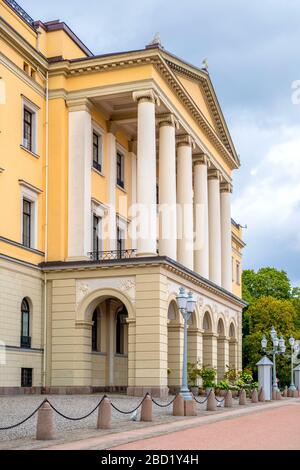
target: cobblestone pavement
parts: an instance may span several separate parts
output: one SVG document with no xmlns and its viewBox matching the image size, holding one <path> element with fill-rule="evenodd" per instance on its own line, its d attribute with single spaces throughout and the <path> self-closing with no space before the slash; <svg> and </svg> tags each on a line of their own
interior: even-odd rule
<svg viewBox="0 0 300 470">
<path fill-rule="evenodd" d="M 21 421 L 31 414 L 42 402 L 46 396 L 30 396 L 0 397 L 0 428 L 3 427 L 13 425 Z M 68 416 L 73 417 L 79 417 L 88 414 L 99 402 L 103 395 L 76 395 L 71 396 L 49 396 L 48 399 L 59 411 Z M 74 437 L 80 439 L 82 434 L 89 431 L 94 432 L 96 427 L 97 415 L 96 411 L 91 417 L 81 421 L 70 421 L 63 418 L 56 414 L 55 418 L 59 438 L 70 432 L 74 433 Z M 6 448 L 9 441 L 18 440 L 31 440 L 35 438 L 37 415 L 24 424 L 12 430 L 4 431 L 0 431 L 0 449 Z M 136 428 L 147 425 L 138 421 L 134 423 L 131 422 L 131 415 L 125 415 L 113 410 L 112 417 L 112 430 L 107 432 L 101 431 L 96 431 L 103 433 L 115 432 L 121 430 L 132 429 L 132 425 Z M 141 398 L 130 397 L 110 394 L 109 396 L 113 404 L 125 411 L 133 410 L 141 402 Z M 158 423 L 171 421 L 182 419 L 172 417 L 172 406 L 163 409 L 153 404 L 153 411 L 154 421 Z M 198 414 L 207 414 L 205 405 L 197 404 Z M 174 397 L 171 396 L 167 399 L 157 399 L 156 401 L 161 404 L 168 404 Z M 238 401 L 234 400 L 236 408 L 238 406 Z M 204 400 L 204 397 L 199 397 L 199 400 Z"/>
</svg>

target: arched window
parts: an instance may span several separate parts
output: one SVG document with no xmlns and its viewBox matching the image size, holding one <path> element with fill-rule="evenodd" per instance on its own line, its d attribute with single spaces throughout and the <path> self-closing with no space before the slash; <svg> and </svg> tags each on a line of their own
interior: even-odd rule
<svg viewBox="0 0 300 470">
<path fill-rule="evenodd" d="M 211 330 L 211 321 L 210 316 L 208 312 L 206 312 L 203 319 L 203 328 L 205 332 L 207 332 Z"/>
<path fill-rule="evenodd" d="M 235 339 L 235 327 L 233 323 L 232 322 L 230 326 L 229 335 L 230 339 Z"/>
<path fill-rule="evenodd" d="M 125 352 L 125 332 L 126 320 L 128 316 L 128 313 L 125 307 L 122 307 L 124 308 L 117 313 L 116 322 L 116 353 L 119 354 L 124 354 Z"/>
<path fill-rule="evenodd" d="M 21 348 L 31 349 L 30 325 L 30 309 L 29 304 L 27 299 L 23 299 L 21 306 Z"/>
<path fill-rule="evenodd" d="M 98 309 L 94 312 L 92 320 L 93 321 L 92 332 L 92 351 L 95 352 L 99 351 L 99 344 L 98 340 L 99 336 L 99 325 L 100 327 L 99 314 Z"/>
<path fill-rule="evenodd" d="M 218 335 L 220 336 L 224 336 L 225 332 L 223 320 L 221 318 L 218 323 Z"/>
</svg>

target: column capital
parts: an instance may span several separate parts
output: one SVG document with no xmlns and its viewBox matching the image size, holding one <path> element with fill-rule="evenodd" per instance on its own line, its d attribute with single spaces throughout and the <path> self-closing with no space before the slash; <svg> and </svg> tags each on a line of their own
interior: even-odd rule
<svg viewBox="0 0 300 470">
<path fill-rule="evenodd" d="M 197 154 L 193 155 L 193 164 L 196 165 L 205 165 L 208 167 L 212 166 L 211 165 L 209 157 L 204 153 L 200 153 L 202 154 Z"/>
<path fill-rule="evenodd" d="M 150 89 L 146 90 L 142 90 L 133 92 L 133 100 L 138 103 L 145 102 L 150 102 L 155 104 L 158 106 L 160 105 L 160 101 L 159 97 L 154 90 Z"/>
<path fill-rule="evenodd" d="M 195 142 L 193 138 L 190 135 L 186 134 L 184 135 L 180 135 L 176 137 L 176 143 L 178 147 L 183 146 L 188 146 L 192 148 L 193 150 L 195 147 Z"/>
<path fill-rule="evenodd" d="M 217 180 L 221 181 L 222 179 L 222 175 L 220 171 L 221 170 L 214 169 L 210 169 L 208 172 L 208 179 L 211 180 L 217 179 Z"/>
<path fill-rule="evenodd" d="M 118 130 L 118 126 L 116 122 L 112 121 L 108 121 L 107 129 L 108 133 L 110 133 L 114 135 L 116 135 L 116 134 Z"/>
<path fill-rule="evenodd" d="M 222 182 L 221 185 L 220 189 L 221 193 L 232 193 L 233 191 L 233 187 L 231 183 L 227 182 Z"/>
<path fill-rule="evenodd" d="M 137 155 L 137 140 L 133 140 L 129 141 L 129 143 L 128 148 L 130 153 Z"/>
<path fill-rule="evenodd" d="M 179 122 L 176 118 L 172 113 L 168 113 L 170 114 L 162 114 L 158 116 L 156 120 L 159 126 L 159 127 L 168 126 L 174 127 L 175 129 L 179 129 Z"/>
<path fill-rule="evenodd" d="M 91 113 L 93 106 L 93 105 L 89 99 L 87 98 L 84 98 L 80 99 L 74 99 L 66 100 L 66 104 L 69 110 L 69 112 L 84 111 Z"/>
</svg>

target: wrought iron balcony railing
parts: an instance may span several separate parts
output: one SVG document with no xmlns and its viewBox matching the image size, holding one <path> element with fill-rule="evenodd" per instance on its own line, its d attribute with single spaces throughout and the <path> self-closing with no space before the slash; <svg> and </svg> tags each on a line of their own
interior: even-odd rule
<svg viewBox="0 0 300 470">
<path fill-rule="evenodd" d="M 32 27 L 34 27 L 34 19 L 30 17 L 20 5 L 14 0 L 5 0 L 6 3 L 21 17 Z"/>
<path fill-rule="evenodd" d="M 31 337 L 27 336 L 21 336 L 21 340 L 20 342 L 21 348 L 26 349 L 30 349 L 31 347 Z"/>
<path fill-rule="evenodd" d="M 97 261 L 118 260 L 135 258 L 138 251 L 131 249 L 128 250 L 121 250 L 109 251 L 105 251 L 97 252 L 99 251 L 89 253 L 90 260 Z"/>
</svg>

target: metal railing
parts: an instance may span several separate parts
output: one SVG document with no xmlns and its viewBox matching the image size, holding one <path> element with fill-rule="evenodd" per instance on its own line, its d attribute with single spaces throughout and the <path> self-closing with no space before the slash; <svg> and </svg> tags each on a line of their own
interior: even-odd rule
<svg viewBox="0 0 300 470">
<path fill-rule="evenodd" d="M 23 8 L 14 0 L 5 0 L 5 1 L 8 5 L 12 7 L 12 9 L 16 11 L 17 14 L 21 17 L 32 27 L 34 27 L 34 19 L 30 17 L 30 15 L 23 10 Z"/>
<path fill-rule="evenodd" d="M 129 250 L 121 250 L 103 251 L 97 252 L 99 251 L 89 253 L 89 256 L 92 261 L 100 261 L 115 260 L 128 259 L 135 258 L 137 253 L 137 251 L 132 249 L 127 249 Z"/>
</svg>

